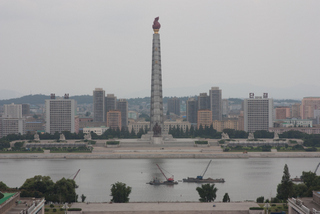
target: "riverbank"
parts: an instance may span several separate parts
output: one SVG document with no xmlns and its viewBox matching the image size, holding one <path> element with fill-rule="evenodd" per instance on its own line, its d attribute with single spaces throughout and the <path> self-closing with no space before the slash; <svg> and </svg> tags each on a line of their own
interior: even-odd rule
<svg viewBox="0 0 320 214">
<path fill-rule="evenodd" d="M 168 159 L 210 159 L 233 158 L 320 158 L 320 152 L 278 152 L 274 150 L 270 152 L 250 152 L 246 153 L 238 152 L 223 152 L 219 146 L 213 146 L 204 148 L 194 147 L 156 147 L 120 147 L 116 148 L 94 147 L 93 152 L 91 153 L 17 153 L 0 153 L 0 159 L 163 159 L 161 158 Z"/>
</svg>

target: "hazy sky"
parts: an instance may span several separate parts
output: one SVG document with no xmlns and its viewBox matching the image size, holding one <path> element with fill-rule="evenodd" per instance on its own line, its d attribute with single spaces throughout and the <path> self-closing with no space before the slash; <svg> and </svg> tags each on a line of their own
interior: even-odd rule
<svg viewBox="0 0 320 214">
<path fill-rule="evenodd" d="M 119 98 L 126 98 L 150 96 L 151 74 L 152 24 L 155 17 L 159 16 L 162 60 L 163 96 L 188 96 L 210 91 L 210 87 L 217 86 L 222 89 L 223 98 L 236 97 L 247 98 L 250 91 L 258 95 L 268 91 L 271 98 L 301 98 L 305 96 L 320 96 L 320 0 L 203 0 L 197 1 L 179 0 L 138 0 L 51 0 L 0 0 L 0 63 L 1 79 L 0 90 L 10 90 L 25 94 L 47 94 L 54 93 L 58 96 L 68 93 L 72 95 L 91 94 L 95 88 L 102 88 L 108 93 L 113 93 Z"/>
</svg>

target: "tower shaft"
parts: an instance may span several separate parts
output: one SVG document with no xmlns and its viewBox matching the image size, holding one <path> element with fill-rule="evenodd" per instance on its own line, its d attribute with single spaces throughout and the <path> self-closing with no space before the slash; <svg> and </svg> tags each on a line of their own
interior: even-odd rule
<svg viewBox="0 0 320 214">
<path fill-rule="evenodd" d="M 162 85 L 161 60 L 160 41 L 160 36 L 158 33 L 154 33 L 153 36 L 152 58 L 152 67 L 151 88 L 151 96 L 150 117 L 150 130 L 153 130 L 153 127 L 157 124 L 161 127 L 162 131 L 164 127 L 163 124 L 163 106 Z"/>
</svg>

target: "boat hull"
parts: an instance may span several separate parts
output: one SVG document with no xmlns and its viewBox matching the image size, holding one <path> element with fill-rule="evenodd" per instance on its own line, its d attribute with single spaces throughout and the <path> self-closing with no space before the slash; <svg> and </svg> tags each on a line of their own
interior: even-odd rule
<svg viewBox="0 0 320 214">
<path fill-rule="evenodd" d="M 215 179 L 210 178 L 204 179 L 191 178 L 187 178 L 182 180 L 184 181 L 183 182 L 199 183 L 223 183 L 226 181 L 223 178 Z"/>
</svg>

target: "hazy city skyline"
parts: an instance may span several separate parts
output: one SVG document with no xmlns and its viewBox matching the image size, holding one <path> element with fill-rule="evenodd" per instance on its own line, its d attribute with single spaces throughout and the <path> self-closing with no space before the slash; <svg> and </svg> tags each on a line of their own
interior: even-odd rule
<svg viewBox="0 0 320 214">
<path fill-rule="evenodd" d="M 162 66 L 163 96 L 190 96 L 209 91 L 211 87 L 220 87 L 223 98 L 235 97 L 247 98 L 250 91 L 259 96 L 266 91 L 273 98 L 288 98 L 301 99 L 308 96 L 319 96 L 320 87 L 316 82 L 320 65 L 319 57 L 320 53 L 319 29 L 320 19 L 318 12 L 320 1 L 275 1 L 256 1 L 252 0 L 234 1 L 123 1 L 59 1 L 0 1 L 0 68 L 3 80 L 0 91 L 8 90 L 17 92 L 22 95 L 33 94 L 47 94 L 54 93 L 59 96 L 68 93 L 72 95 L 92 94 L 94 88 L 102 88 L 108 93 L 116 94 L 120 98 L 129 98 L 150 96 L 150 91 L 152 36 L 152 24 L 155 17 L 159 16 L 161 45 Z"/>
</svg>

